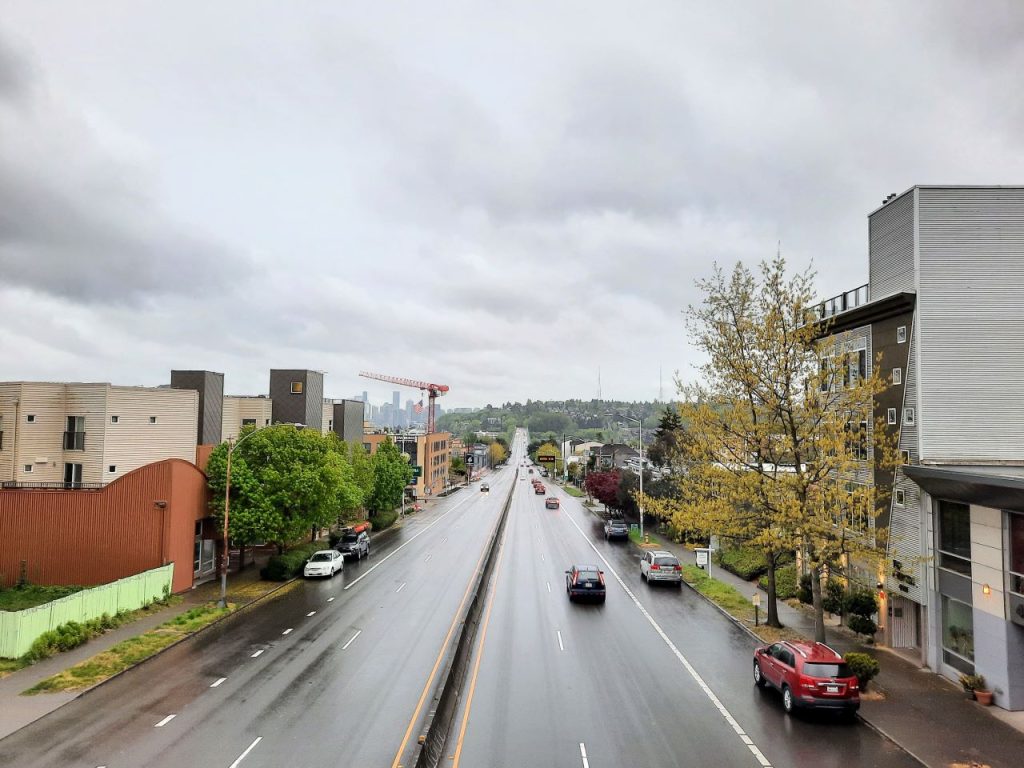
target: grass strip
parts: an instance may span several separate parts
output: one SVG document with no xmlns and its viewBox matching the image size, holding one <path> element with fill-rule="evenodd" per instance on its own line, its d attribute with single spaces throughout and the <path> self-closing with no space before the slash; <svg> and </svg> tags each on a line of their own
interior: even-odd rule
<svg viewBox="0 0 1024 768">
<path fill-rule="evenodd" d="M 658 548 L 662 546 L 660 541 L 654 536 L 647 533 L 648 542 L 645 543 L 638 529 L 631 528 L 629 535 L 630 539 L 639 546 L 643 548 Z"/>
<path fill-rule="evenodd" d="M 28 584 L 30 585 L 17 586 L 0 590 L 0 611 L 9 611 L 14 612 L 34 607 L 68 596 L 84 589 L 82 586 L 44 586 Z"/>
<path fill-rule="evenodd" d="M 234 610 L 234 603 L 227 608 L 220 608 L 212 602 L 189 610 L 143 634 L 118 643 L 111 648 L 42 681 L 23 692 L 23 696 L 45 692 L 76 691 L 86 689 L 143 661 L 176 642 L 185 638 Z"/>
<path fill-rule="evenodd" d="M 570 485 L 564 485 L 563 488 L 568 495 L 575 497 L 580 498 L 584 496 L 584 492 L 574 486 Z"/>
</svg>

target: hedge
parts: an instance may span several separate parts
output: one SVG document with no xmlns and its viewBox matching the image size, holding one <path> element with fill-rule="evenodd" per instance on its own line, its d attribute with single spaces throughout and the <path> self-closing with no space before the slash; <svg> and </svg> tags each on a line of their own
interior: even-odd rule
<svg viewBox="0 0 1024 768">
<path fill-rule="evenodd" d="M 747 581 L 751 581 L 758 578 L 767 573 L 768 567 L 767 558 L 762 551 L 753 547 L 739 546 L 730 548 L 723 548 L 716 553 L 716 560 L 720 566 Z M 784 566 L 793 561 L 792 553 L 783 553 L 778 557 L 777 566 Z"/>
<path fill-rule="evenodd" d="M 260 570 L 261 579 L 272 581 L 285 581 L 300 574 L 311 555 L 315 552 L 325 549 L 324 542 L 314 542 L 301 545 L 282 554 L 271 557 L 265 567 Z"/>
<path fill-rule="evenodd" d="M 380 512 L 370 517 L 369 520 L 373 531 L 380 531 L 388 528 L 395 523 L 398 518 L 399 514 L 397 510 Z"/>
<path fill-rule="evenodd" d="M 798 592 L 797 575 L 796 566 L 792 564 L 781 567 L 776 570 L 776 597 L 779 599 L 788 599 L 797 596 Z M 759 578 L 759 586 L 766 591 L 768 587 L 768 580 L 767 573 Z"/>
</svg>

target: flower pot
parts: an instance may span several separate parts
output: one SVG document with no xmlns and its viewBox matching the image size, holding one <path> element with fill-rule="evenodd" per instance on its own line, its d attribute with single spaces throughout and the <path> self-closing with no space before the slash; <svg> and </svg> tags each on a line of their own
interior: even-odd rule
<svg viewBox="0 0 1024 768">
<path fill-rule="evenodd" d="M 982 706 L 990 706 L 993 702 L 993 692 L 985 690 L 974 690 L 975 698 Z"/>
</svg>

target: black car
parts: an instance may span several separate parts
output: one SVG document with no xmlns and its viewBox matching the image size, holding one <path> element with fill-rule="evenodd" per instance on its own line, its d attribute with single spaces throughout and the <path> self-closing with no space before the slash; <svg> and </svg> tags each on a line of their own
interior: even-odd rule
<svg viewBox="0 0 1024 768">
<path fill-rule="evenodd" d="M 593 565 L 574 565 L 571 569 L 566 571 L 566 589 L 570 602 L 580 599 L 589 599 L 601 603 L 605 603 L 606 589 L 603 571 Z"/>
<path fill-rule="evenodd" d="M 343 534 L 335 548 L 345 557 L 354 556 L 359 560 L 370 554 L 370 543 L 368 534 L 364 531 L 359 532 L 350 532 Z"/>
<path fill-rule="evenodd" d="M 606 522 L 604 526 L 604 533 L 606 540 L 619 539 L 628 539 L 630 531 L 628 524 L 623 519 L 611 519 Z"/>
</svg>

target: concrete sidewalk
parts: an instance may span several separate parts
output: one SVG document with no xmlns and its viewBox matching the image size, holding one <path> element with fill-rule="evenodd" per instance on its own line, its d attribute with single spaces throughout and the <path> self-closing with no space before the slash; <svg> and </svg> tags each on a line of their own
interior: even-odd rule
<svg viewBox="0 0 1024 768">
<path fill-rule="evenodd" d="M 854 651 L 867 653 L 879 660 L 881 671 L 868 690 L 883 694 L 878 698 L 870 697 L 863 700 L 859 714 L 864 722 L 906 750 L 929 768 L 946 768 L 959 765 L 998 768 L 1020 768 L 1024 763 L 1024 712 L 1009 712 L 993 707 L 984 707 L 968 699 L 960 687 L 928 669 L 923 669 L 891 650 L 861 643 L 856 636 L 833 619 L 827 629 L 827 642 L 842 653 Z M 783 624 L 809 638 L 814 637 L 814 621 L 812 612 L 778 601 L 779 617 Z M 746 596 L 760 589 L 755 582 L 748 582 L 717 566 L 712 566 L 712 577 L 735 588 Z M 665 542 L 664 536 L 658 535 L 662 548 L 672 552 L 684 563 L 696 565 L 695 553 L 681 545 Z"/>
</svg>

